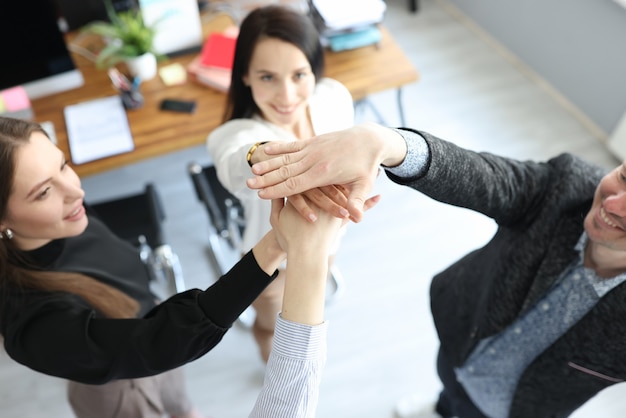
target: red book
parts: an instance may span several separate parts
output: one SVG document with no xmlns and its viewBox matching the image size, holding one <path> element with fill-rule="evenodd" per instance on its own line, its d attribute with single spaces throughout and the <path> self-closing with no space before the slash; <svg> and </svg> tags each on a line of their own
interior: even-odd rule
<svg viewBox="0 0 626 418">
<path fill-rule="evenodd" d="M 200 55 L 192 60 L 192 62 L 188 64 L 187 71 L 191 79 L 196 82 L 213 88 L 219 91 L 227 92 L 229 88 L 231 79 L 231 70 L 217 67 L 208 67 L 200 64 Z"/>
<path fill-rule="evenodd" d="M 221 33 L 211 33 L 206 40 L 203 45 L 200 56 L 200 64 L 206 67 L 212 67 L 231 70 L 233 65 L 236 43 L 236 37 L 231 36 Z"/>
</svg>

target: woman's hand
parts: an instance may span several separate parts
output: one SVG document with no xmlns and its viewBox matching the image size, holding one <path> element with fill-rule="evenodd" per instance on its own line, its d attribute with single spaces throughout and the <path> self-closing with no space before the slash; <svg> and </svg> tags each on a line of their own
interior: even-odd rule
<svg viewBox="0 0 626 418">
<path fill-rule="evenodd" d="M 306 202 L 311 202 L 321 210 L 326 212 L 338 218 L 346 218 L 350 215 L 347 209 L 347 195 L 345 189 L 341 186 L 330 185 L 312 189 L 299 194 L 291 195 L 288 200 L 302 216 L 312 222 L 316 220 L 318 216 L 317 212 Z"/>
<path fill-rule="evenodd" d="M 311 223 L 301 216 L 292 204 L 284 199 L 282 198 L 272 200 L 272 209 L 270 218 L 270 222 L 273 228 L 277 240 L 282 249 L 289 254 L 291 251 L 322 253 L 327 258 L 328 250 L 332 243 L 336 240 L 339 229 L 347 220 L 343 220 L 335 217 L 328 213 L 320 210 L 318 219 L 315 223 Z M 315 208 L 315 205 L 311 202 L 306 202 L 307 205 Z"/>
<path fill-rule="evenodd" d="M 319 211 L 324 211 L 338 218 L 345 219 L 349 219 L 355 222 L 361 221 L 354 218 L 347 209 L 348 195 L 348 191 L 344 186 L 338 185 L 331 185 L 309 190 L 302 193 L 290 196 L 287 198 L 301 216 L 313 223 L 317 220 Z M 378 203 L 380 199 L 380 195 L 376 195 L 367 199 L 364 205 L 363 211 L 367 211 Z M 307 202 L 313 202 L 317 208 L 312 206 Z"/>
<path fill-rule="evenodd" d="M 337 238 L 340 228 L 345 221 L 337 218 L 321 210 L 318 219 L 315 223 L 311 223 L 301 216 L 289 202 L 282 198 L 272 201 L 272 208 L 270 220 L 278 242 L 287 253 L 287 265 L 281 317 L 289 321 L 303 324 L 314 325 L 322 323 L 324 319 L 324 304 L 328 279 L 328 250 Z"/>
<path fill-rule="evenodd" d="M 271 230 L 265 234 L 257 244 L 252 248 L 252 252 L 258 265 L 266 274 L 271 276 L 280 266 L 286 258 L 286 253 L 278 241 L 276 234 L 274 230 Z"/>
</svg>

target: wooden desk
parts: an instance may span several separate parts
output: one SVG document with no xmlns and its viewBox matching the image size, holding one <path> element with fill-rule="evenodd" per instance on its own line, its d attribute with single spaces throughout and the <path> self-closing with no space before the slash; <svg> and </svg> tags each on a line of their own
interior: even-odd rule
<svg viewBox="0 0 626 418">
<path fill-rule="evenodd" d="M 72 166 L 81 177 L 116 168 L 142 160 L 204 143 L 208 134 L 221 123 L 226 94 L 189 82 L 181 86 L 165 86 L 158 76 L 144 83 L 140 88 L 146 102 L 141 109 L 128 111 L 127 113 L 135 145 L 134 151 L 79 165 Z M 383 29 L 383 39 L 378 47 L 372 46 L 338 53 L 326 52 L 326 75 L 344 83 L 357 101 L 371 94 L 390 89 L 398 89 L 419 79 L 417 71 L 387 31 Z M 96 69 L 90 61 L 74 53 L 74 59 L 85 79 L 85 85 L 81 88 L 32 101 L 36 121 L 52 121 L 55 127 L 59 148 L 63 150 L 69 160 L 70 156 L 63 110 L 65 106 L 97 98 L 116 94 L 105 71 Z M 158 107 L 161 100 L 170 97 L 197 101 L 196 113 L 190 115 L 159 111 Z M 162 65 L 178 62 L 185 65 L 193 59 L 194 55 L 173 58 Z M 231 22 L 217 19 L 208 30 L 222 30 Z"/>
</svg>

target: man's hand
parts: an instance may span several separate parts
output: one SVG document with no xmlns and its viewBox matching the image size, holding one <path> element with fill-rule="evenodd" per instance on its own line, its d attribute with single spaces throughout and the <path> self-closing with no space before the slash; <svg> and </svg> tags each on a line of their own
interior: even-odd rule
<svg viewBox="0 0 626 418">
<path fill-rule="evenodd" d="M 392 130 L 375 124 L 365 124 L 341 131 L 325 134 L 311 139 L 284 143 L 272 143 L 264 147 L 264 152 L 268 155 L 277 155 L 277 157 L 255 164 L 252 169 L 256 176 L 248 180 L 248 187 L 259 190 L 259 197 L 267 199 L 290 196 L 312 189 L 330 185 L 341 185 L 347 193 L 347 201 L 346 208 L 355 223 L 361 220 L 378 173 L 380 164 L 387 161 L 400 163 L 406 153 L 406 146 L 401 136 Z"/>
</svg>

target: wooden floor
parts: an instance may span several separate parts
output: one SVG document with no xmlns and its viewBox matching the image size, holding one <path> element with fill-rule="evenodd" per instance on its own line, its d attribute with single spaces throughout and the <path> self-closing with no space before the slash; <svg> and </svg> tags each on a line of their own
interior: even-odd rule
<svg viewBox="0 0 626 418">
<path fill-rule="evenodd" d="M 431 276 L 471 249 L 483 244 L 495 232 L 493 223 L 479 215 L 438 204 L 412 191 L 392 184 L 383 176 L 378 181 L 377 190 L 384 200 L 360 224 L 350 226 L 336 261 L 347 282 L 345 294 L 326 310 L 330 322 L 329 356 L 322 387 L 318 418 L 390 418 L 397 399 L 418 392 L 428 399 L 436 397 L 439 385 L 433 365 L 437 344 L 429 311 L 428 288 Z M 385 24 L 421 72 L 421 81 L 404 89 L 404 103 L 408 126 L 425 130 L 472 149 L 489 151 L 523 159 L 543 159 L 564 151 L 579 154 L 610 168 L 618 163 L 584 125 L 541 88 L 526 70 L 508 60 L 449 11 L 445 3 L 435 0 L 421 0 L 419 14 L 409 14 L 406 0 L 389 0 Z M 206 254 L 208 222 L 203 208 L 197 203 L 185 167 L 192 158 L 206 164 L 209 160 L 202 146 L 83 180 L 83 184 L 91 200 L 139 190 L 145 181 L 154 181 L 165 198 L 166 230 L 170 242 L 181 258 L 188 286 L 205 287 L 214 281 Z M 247 416 L 260 387 L 264 370 L 249 331 L 235 326 L 216 349 L 186 368 L 191 395 L 202 411 L 212 418 L 235 418 Z M 0 355 L 0 418 L 68 418 L 73 416 L 65 401 L 65 383 L 59 379 L 43 376 L 12 362 L 2 351 Z M 621 385 L 599 395 L 574 414 L 575 418 L 624 417 L 626 386 Z M 395 92 L 385 92 L 371 98 L 390 126 L 400 125 L 395 105 Z M 373 113 L 365 108 L 359 114 L 360 121 L 373 119 Z"/>
</svg>

